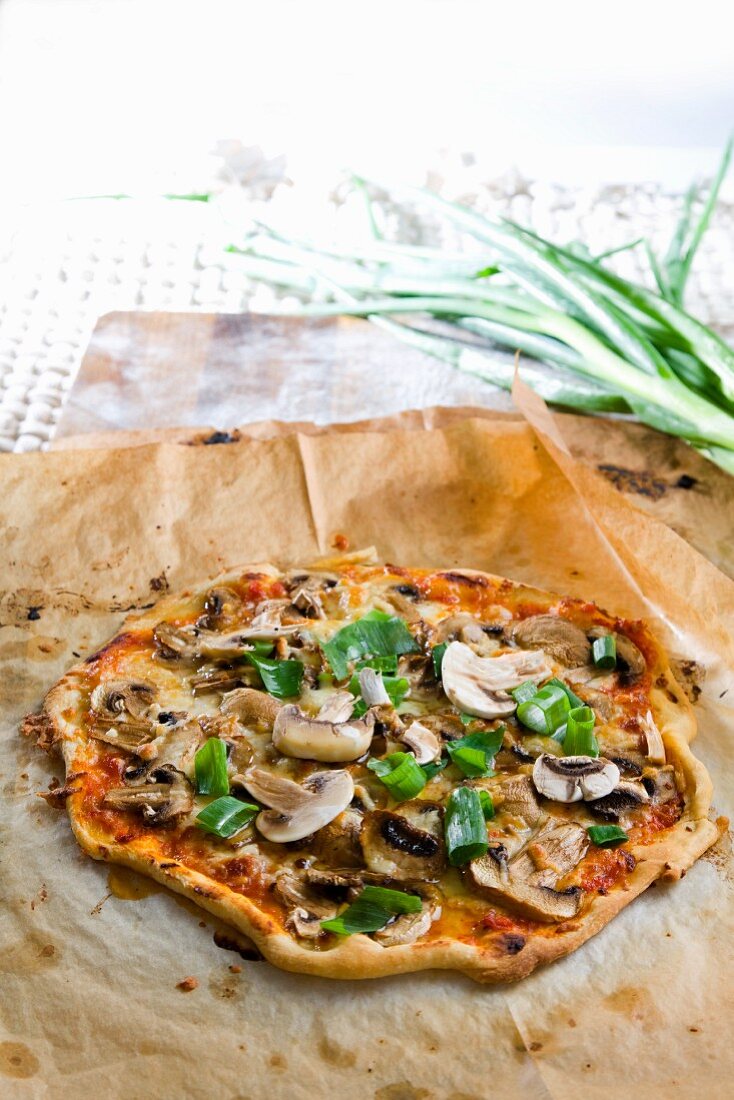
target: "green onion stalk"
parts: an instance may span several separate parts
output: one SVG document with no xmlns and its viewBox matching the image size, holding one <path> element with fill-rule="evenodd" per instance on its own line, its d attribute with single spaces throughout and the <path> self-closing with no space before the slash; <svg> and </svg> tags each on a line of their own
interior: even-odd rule
<svg viewBox="0 0 734 1100">
<path fill-rule="evenodd" d="M 712 217 L 732 155 L 731 141 L 697 217 L 698 188 L 690 189 L 666 254 L 659 259 L 645 240 L 632 241 L 626 248 L 646 247 L 655 289 L 622 278 L 607 263 L 617 248 L 593 257 L 582 245 L 560 246 L 510 220 L 489 218 L 423 189 L 394 188 L 412 203 L 426 207 L 478 242 L 482 250 L 480 262 L 467 253 L 384 240 L 379 233 L 369 181 L 355 176 L 354 183 L 366 203 L 368 235 L 359 245 L 337 245 L 290 239 L 262 224 L 230 251 L 237 254 L 244 273 L 257 280 L 292 291 L 303 300 L 282 312 L 305 317 L 348 315 L 365 317 L 408 345 L 500 389 L 511 390 L 515 373 L 512 363 L 492 354 L 497 347 L 522 354 L 521 379 L 552 405 L 590 414 L 623 414 L 682 439 L 726 471 L 734 474 L 734 349 L 684 308 L 685 291 L 695 255 Z"/>
</svg>

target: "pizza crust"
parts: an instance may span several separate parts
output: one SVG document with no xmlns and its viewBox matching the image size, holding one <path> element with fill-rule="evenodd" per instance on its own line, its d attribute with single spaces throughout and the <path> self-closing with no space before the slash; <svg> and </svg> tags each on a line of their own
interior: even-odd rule
<svg viewBox="0 0 734 1100">
<path fill-rule="evenodd" d="M 649 694 L 670 761 L 675 767 L 686 804 L 681 819 L 650 842 L 628 847 L 637 860 L 634 870 L 604 896 L 594 896 L 590 906 L 575 919 L 547 934 L 529 934 L 521 938 L 510 934 L 488 947 L 446 939 L 385 947 L 361 933 L 343 938 L 334 946 L 322 951 L 303 946 L 251 900 L 205 874 L 162 856 L 154 831 L 123 845 L 101 830 L 83 812 L 84 790 L 71 792 L 66 803 L 74 835 L 84 851 L 94 859 L 125 865 L 184 896 L 249 936 L 267 960 L 285 970 L 344 980 L 373 978 L 429 969 L 457 970 L 482 983 L 508 982 L 523 978 L 538 966 L 570 953 L 603 928 L 620 911 L 657 879 L 676 880 L 720 837 L 721 825 L 708 820 L 713 788 L 707 772 L 688 747 L 697 732 L 692 706 L 674 677 L 663 651 L 648 631 L 647 640 L 656 655 L 656 681 Z M 54 740 L 64 756 L 67 783 L 85 769 L 85 741 L 78 733 L 83 714 L 85 664 L 76 665 L 48 692 L 42 712 L 54 726 Z M 142 615 L 130 616 L 104 650 L 124 634 L 185 612 L 195 598 L 217 584 L 251 571 L 277 573 L 275 566 L 259 563 L 228 574 L 198 589 L 165 598 Z M 557 597 L 526 586 L 512 584 L 513 592 L 549 602 Z M 474 570 L 451 571 L 463 576 L 507 584 L 504 579 Z"/>
</svg>

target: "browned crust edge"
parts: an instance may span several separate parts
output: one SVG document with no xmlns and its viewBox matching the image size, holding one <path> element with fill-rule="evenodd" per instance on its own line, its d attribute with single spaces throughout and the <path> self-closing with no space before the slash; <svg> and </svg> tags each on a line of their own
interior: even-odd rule
<svg viewBox="0 0 734 1100">
<path fill-rule="evenodd" d="M 718 839 L 722 827 L 708 819 L 713 788 L 706 769 L 693 755 L 689 746 L 696 733 L 696 722 L 690 702 L 674 678 L 662 648 L 648 631 L 657 659 L 657 682 L 665 688 L 652 687 L 651 698 L 670 762 L 675 765 L 685 793 L 686 805 L 681 819 L 654 842 L 629 847 L 638 862 L 633 872 L 605 896 L 597 896 L 572 929 L 553 936 L 528 936 L 523 950 L 511 956 L 492 946 L 481 947 L 449 939 L 384 948 L 364 935 L 352 935 L 326 951 L 315 951 L 301 946 L 250 900 L 205 875 L 182 866 L 161 867 L 142 839 L 124 846 L 91 828 L 81 809 L 82 793 L 71 793 L 66 802 L 76 841 L 93 858 L 124 865 L 152 878 L 247 934 L 271 963 L 284 970 L 343 980 L 367 979 L 429 969 L 455 969 L 482 983 L 511 982 L 525 977 L 538 966 L 571 953 L 610 922 L 614 916 L 658 878 L 676 880 Z M 85 673 L 84 665 L 74 666 L 47 694 L 41 714 L 52 722 L 65 761 L 67 777 L 84 769 L 83 742 L 76 736 L 75 725 L 63 717 L 63 712 L 79 706 L 79 680 Z M 211 583 L 159 601 L 152 610 L 126 619 L 118 634 L 159 621 L 161 616 L 187 606 L 192 598 L 209 587 Z M 560 598 L 549 592 L 512 582 L 514 589 L 551 604 Z M 254 570 L 271 571 L 274 566 L 259 564 L 226 573 L 221 580 Z M 506 579 L 464 568 L 458 572 L 495 581 Z"/>
</svg>

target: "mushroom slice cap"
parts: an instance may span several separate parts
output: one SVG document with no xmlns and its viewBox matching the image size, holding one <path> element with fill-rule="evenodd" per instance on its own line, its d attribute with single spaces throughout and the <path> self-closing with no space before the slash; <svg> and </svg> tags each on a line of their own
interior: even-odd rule
<svg viewBox="0 0 734 1100">
<path fill-rule="evenodd" d="M 595 800 L 590 807 L 591 811 L 607 821 L 616 822 L 623 816 L 645 804 L 650 802 L 650 795 L 641 781 L 629 780 L 622 780 L 609 794 Z"/>
<path fill-rule="evenodd" d="M 336 723 L 348 722 L 353 712 L 356 699 L 349 691 L 337 691 L 328 698 L 320 708 L 317 716 L 319 721 L 324 721 Z"/>
<path fill-rule="evenodd" d="M 569 668 L 585 665 L 591 660 L 591 646 L 585 633 L 580 627 L 557 615 L 535 615 L 520 621 L 513 627 L 512 634 L 513 640 L 522 648 L 541 648 L 555 660 Z"/>
<path fill-rule="evenodd" d="M 90 701 L 93 709 L 99 713 L 117 716 L 127 715 L 139 719 L 144 719 L 156 697 L 155 686 L 143 681 L 110 680 L 99 683 L 92 692 Z"/>
<path fill-rule="evenodd" d="M 382 674 L 373 668 L 365 667 L 360 670 L 358 676 L 362 698 L 368 707 L 386 705 L 391 706 L 392 702 L 383 683 Z"/>
<path fill-rule="evenodd" d="M 187 627 L 179 627 L 172 623 L 163 621 L 156 625 L 153 631 L 153 636 L 156 643 L 167 655 L 173 654 L 181 658 L 190 659 L 197 655 L 197 632 L 195 628 Z"/>
<path fill-rule="evenodd" d="M 414 754 L 418 764 L 423 764 L 439 760 L 441 756 L 441 743 L 435 732 L 424 725 L 420 721 L 414 720 L 405 730 L 401 737 L 402 741 Z"/>
<path fill-rule="evenodd" d="M 434 803 L 414 799 L 414 803 L 401 803 L 400 812 L 378 810 L 366 815 L 359 838 L 368 870 L 402 881 L 436 881 L 445 868 L 446 857 L 441 818 L 442 808 Z"/>
<path fill-rule="evenodd" d="M 193 789 L 184 775 L 172 766 L 165 766 L 153 770 L 143 775 L 143 782 L 130 782 L 125 787 L 109 789 L 102 803 L 115 809 L 138 811 L 151 824 L 156 825 L 163 824 L 189 813 L 193 807 Z"/>
<path fill-rule="evenodd" d="M 274 894 L 289 908 L 285 926 L 304 938 L 316 938 L 322 934 L 321 921 L 336 915 L 338 905 L 333 901 L 320 897 L 316 891 L 289 871 L 284 871 L 277 875 L 274 885 Z"/>
<path fill-rule="evenodd" d="M 441 917 L 441 906 L 424 905 L 419 912 L 399 915 L 384 927 L 373 934 L 373 939 L 386 948 L 413 943 L 427 932 L 434 921 Z"/>
<path fill-rule="evenodd" d="M 256 827 L 265 838 L 277 843 L 285 843 L 303 839 L 325 826 L 346 809 L 354 796 L 354 784 L 351 776 L 345 769 L 313 773 L 301 784 L 260 768 L 250 768 L 241 778 L 249 793 L 271 808 L 261 812 L 256 819 Z"/>
<path fill-rule="evenodd" d="M 368 751 L 373 737 L 375 718 L 370 711 L 363 718 L 350 722 L 336 723 L 306 716 L 296 704 L 290 704 L 281 708 L 273 727 L 273 744 L 283 754 L 294 758 L 316 760 L 322 762 L 346 762 L 355 760 Z"/>
<path fill-rule="evenodd" d="M 267 727 L 272 727 L 283 704 L 266 692 L 250 688 L 239 688 L 226 693 L 220 705 L 220 712 L 224 715 L 233 715 L 245 725 L 253 723 L 260 724 Z"/>
<path fill-rule="evenodd" d="M 521 878 L 513 879 L 507 863 L 507 853 L 501 845 L 490 848 L 488 854 L 471 861 L 467 870 L 468 879 L 479 892 L 510 910 L 535 920 L 546 922 L 559 922 L 571 919 L 577 915 L 581 902 L 581 890 L 576 886 L 563 891 L 557 891 L 550 886 L 532 884 Z"/>
<path fill-rule="evenodd" d="M 619 671 L 626 671 L 629 677 L 636 678 L 643 674 L 647 666 L 644 656 L 638 647 L 627 635 L 610 631 L 601 627 L 593 627 L 589 632 L 589 636 L 593 639 L 610 634 L 614 637 Z M 619 670 L 619 661 L 625 667 Z"/>
<path fill-rule="evenodd" d="M 512 688 L 527 680 L 539 681 L 550 676 L 552 671 L 542 651 L 514 651 L 501 654 L 496 657 L 479 657 L 468 645 L 454 640 L 447 646 L 442 663 L 442 680 L 445 693 L 454 705 L 463 712 L 490 719 L 511 714 L 516 708 L 516 702 L 507 693 Z"/>
<path fill-rule="evenodd" d="M 646 738 L 647 757 L 655 764 L 666 764 L 666 752 L 665 747 L 661 733 L 655 722 L 651 711 L 648 710 L 642 721 L 643 731 Z"/>
<path fill-rule="evenodd" d="M 558 757 L 545 753 L 536 759 L 533 769 L 533 781 L 538 792 L 551 800 L 566 803 L 570 803 L 583 800 L 590 801 L 607 795 L 616 787 L 620 780 L 620 773 L 617 765 L 603 757 L 574 756 Z"/>
</svg>

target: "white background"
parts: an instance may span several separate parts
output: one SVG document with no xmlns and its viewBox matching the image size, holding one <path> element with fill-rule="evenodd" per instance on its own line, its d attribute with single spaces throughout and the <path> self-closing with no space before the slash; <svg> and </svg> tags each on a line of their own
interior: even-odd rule
<svg viewBox="0 0 734 1100">
<path fill-rule="evenodd" d="M 489 178 L 516 166 L 526 176 L 565 183 L 655 179 L 679 189 L 695 174 L 709 174 L 734 120 L 734 4 L 700 0 L 683 4 L 645 0 L 525 3 L 485 0 L 176 0 L 0 0 L 0 195 L 25 201 L 71 194 L 187 189 L 206 184 L 213 169 L 209 154 L 218 138 L 261 144 L 269 155 L 287 152 L 289 169 L 300 178 L 332 174 L 344 166 L 419 177 L 440 150 L 451 160 L 473 155 Z"/>
</svg>

